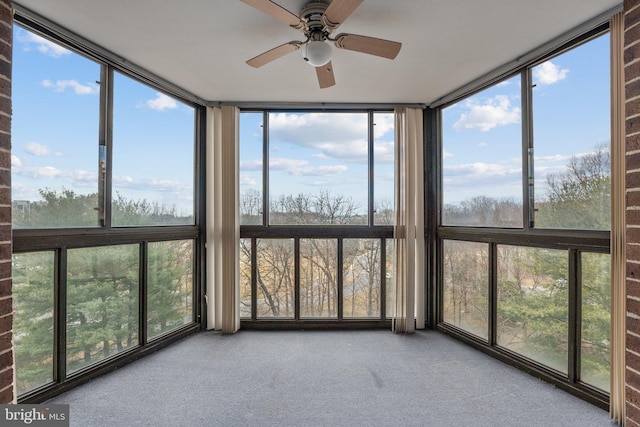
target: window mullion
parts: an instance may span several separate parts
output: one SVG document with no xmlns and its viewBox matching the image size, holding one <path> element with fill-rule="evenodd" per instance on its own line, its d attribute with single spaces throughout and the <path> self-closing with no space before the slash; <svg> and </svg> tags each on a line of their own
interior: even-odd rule
<svg viewBox="0 0 640 427">
<path fill-rule="evenodd" d="M 534 158 L 533 135 L 533 116 L 532 93 L 533 87 L 531 69 L 527 68 L 521 72 L 522 119 L 522 157 L 523 165 L 522 169 L 523 177 L 523 228 L 528 229 L 533 228 L 535 219 L 534 176 Z"/>
</svg>

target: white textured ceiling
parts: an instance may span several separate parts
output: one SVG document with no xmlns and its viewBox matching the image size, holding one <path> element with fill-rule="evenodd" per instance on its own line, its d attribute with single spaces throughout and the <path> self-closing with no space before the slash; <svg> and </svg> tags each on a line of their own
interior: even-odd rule
<svg viewBox="0 0 640 427">
<path fill-rule="evenodd" d="M 334 48 L 332 61 L 336 80 L 335 87 L 319 90 L 314 69 L 303 61 L 301 52 L 295 52 L 257 69 L 244 64 L 246 60 L 275 46 L 302 38 L 300 33 L 237 0 L 18 0 L 20 5 L 37 13 L 205 100 L 212 101 L 391 103 L 429 103 L 501 65 L 509 62 L 590 19 L 620 4 L 619 0 L 366 0 L 344 23 L 338 31 L 365 35 L 402 42 L 402 49 L 395 61 Z M 309 0 L 275 0 L 296 15 Z"/>
</svg>

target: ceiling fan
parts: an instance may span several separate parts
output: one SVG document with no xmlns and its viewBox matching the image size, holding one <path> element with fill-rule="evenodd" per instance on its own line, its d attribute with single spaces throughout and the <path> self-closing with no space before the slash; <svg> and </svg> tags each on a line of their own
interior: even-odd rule
<svg viewBox="0 0 640 427">
<path fill-rule="evenodd" d="M 332 49 L 325 41 L 333 42 L 337 48 L 354 51 L 391 59 L 395 58 L 401 49 L 402 43 L 377 38 L 346 33 L 337 34 L 334 38 L 332 34 L 345 20 L 364 0 L 334 0 L 329 2 L 317 0 L 307 4 L 301 11 L 299 17 L 270 0 L 239 0 L 244 3 L 257 9 L 271 16 L 281 22 L 295 29 L 300 30 L 305 37 L 304 41 L 294 40 L 274 48 L 246 61 L 248 65 L 257 68 L 296 50 L 303 48 L 304 60 L 315 67 L 320 88 L 326 88 L 335 85 L 335 81 L 331 59 Z"/>
</svg>

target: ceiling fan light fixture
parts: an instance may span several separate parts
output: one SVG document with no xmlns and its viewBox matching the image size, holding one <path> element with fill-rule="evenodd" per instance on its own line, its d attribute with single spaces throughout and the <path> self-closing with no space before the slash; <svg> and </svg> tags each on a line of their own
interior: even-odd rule
<svg viewBox="0 0 640 427">
<path fill-rule="evenodd" d="M 331 60 L 332 50 L 330 46 L 323 41 L 318 40 L 314 40 L 307 43 L 303 51 L 305 61 L 306 61 L 311 65 L 315 67 L 322 66 L 326 64 Z"/>
</svg>

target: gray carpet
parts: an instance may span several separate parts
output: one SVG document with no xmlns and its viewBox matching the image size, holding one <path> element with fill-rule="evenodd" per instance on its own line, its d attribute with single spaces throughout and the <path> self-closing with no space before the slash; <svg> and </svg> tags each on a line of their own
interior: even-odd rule
<svg viewBox="0 0 640 427">
<path fill-rule="evenodd" d="M 231 337 L 212 332 L 200 333 L 55 398 L 49 402 L 70 404 L 71 425 L 80 427 L 103 426 L 473 426 L 613 426 L 607 412 L 568 394 L 544 382 L 519 371 L 440 333 L 430 331 L 404 336 L 385 331 L 242 331 Z"/>
</svg>

